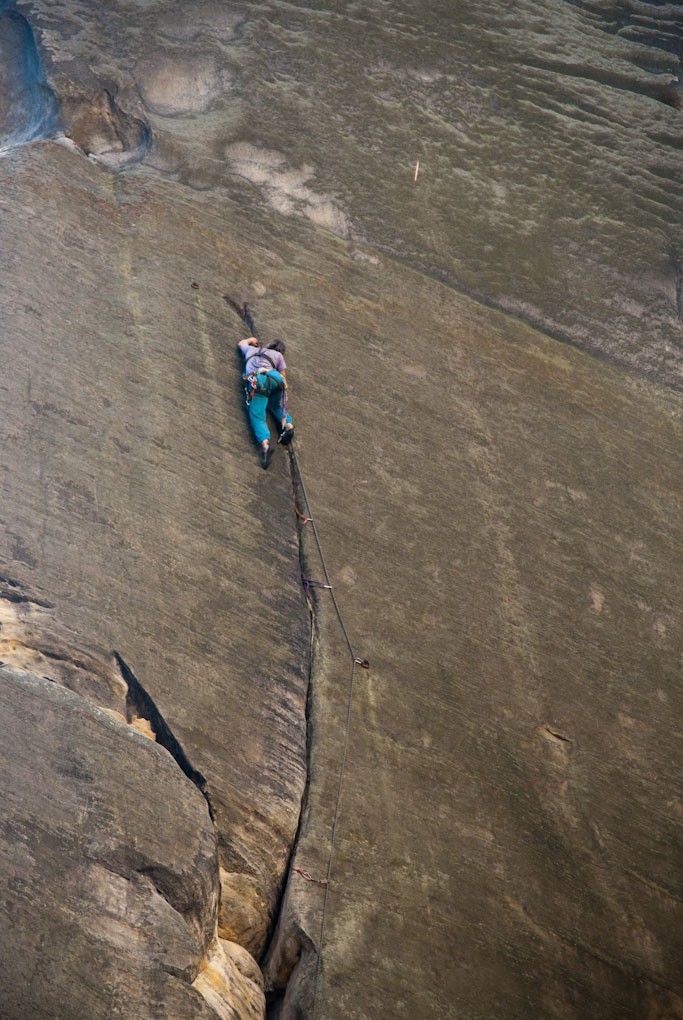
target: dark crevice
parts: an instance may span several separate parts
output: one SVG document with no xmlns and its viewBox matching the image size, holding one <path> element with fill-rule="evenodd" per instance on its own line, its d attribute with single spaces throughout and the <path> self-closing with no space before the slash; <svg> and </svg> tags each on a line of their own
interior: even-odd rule
<svg viewBox="0 0 683 1020">
<path fill-rule="evenodd" d="M 17 603 L 26 603 L 38 606 L 42 608 L 53 609 L 54 605 L 48 601 L 31 595 L 25 594 L 20 583 L 8 578 L 0 577 L 0 597 L 10 602 Z"/>
<path fill-rule="evenodd" d="M 316 592 L 310 591 L 304 595 L 309 615 L 309 654 L 305 712 L 306 726 L 306 779 L 297 829 L 293 839 L 278 902 L 266 946 L 258 962 L 262 967 L 273 949 L 281 926 L 287 922 L 284 916 L 284 905 L 293 861 L 298 845 L 309 802 L 311 753 L 313 734 L 312 714 L 313 702 L 313 682 L 315 647 L 319 637 L 319 630 L 315 604 Z M 299 944 L 288 957 L 288 969 L 279 975 L 278 987 L 267 989 L 266 1020 L 277 1020 L 291 980 L 299 965 L 304 949 L 317 957 L 317 949 L 305 934 L 298 927 L 295 936 Z M 310 563 L 306 554 L 304 533 L 305 525 L 298 514 L 296 520 L 299 566 L 302 576 L 308 576 Z M 302 495 L 298 490 L 296 474 L 290 457 L 290 469 L 293 499 L 296 508 L 301 504 Z"/>
<path fill-rule="evenodd" d="M 203 774 L 193 767 L 185 752 L 150 695 L 118 652 L 113 653 L 128 689 L 126 707 L 129 723 L 136 717 L 142 718 L 149 722 L 157 742 L 169 752 L 185 775 L 190 779 L 203 795 L 207 803 L 211 820 L 215 821 L 214 814 L 207 788 L 207 781 Z"/>
<path fill-rule="evenodd" d="M 572 743 L 571 739 L 546 725 L 543 729 L 545 736 L 555 742 L 559 742 L 568 744 Z"/>
<path fill-rule="evenodd" d="M 633 49 L 631 56 L 633 65 L 656 74 L 672 73 L 672 80 L 665 84 L 654 84 L 648 87 L 641 83 L 617 86 L 626 88 L 683 111 L 683 12 L 679 5 L 655 0 L 615 0 L 610 4 L 593 0 L 565 0 L 580 10 L 601 30 L 643 49 Z M 595 77 L 599 81 L 597 68 L 585 70 L 585 77 Z M 618 84 L 608 80 L 605 84 Z"/>
</svg>

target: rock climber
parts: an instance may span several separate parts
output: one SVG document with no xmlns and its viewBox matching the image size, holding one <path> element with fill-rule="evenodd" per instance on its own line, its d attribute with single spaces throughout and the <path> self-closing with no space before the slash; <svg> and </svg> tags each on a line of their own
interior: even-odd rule
<svg viewBox="0 0 683 1020">
<path fill-rule="evenodd" d="M 245 360 L 244 371 L 245 391 L 250 423 L 256 440 L 260 447 L 261 464 L 264 469 L 268 467 L 273 451 L 267 417 L 268 410 L 277 421 L 280 431 L 278 443 L 288 445 L 293 439 L 294 426 L 286 406 L 286 381 L 285 342 L 278 338 L 264 347 L 255 336 L 239 341 L 238 346 Z"/>
</svg>

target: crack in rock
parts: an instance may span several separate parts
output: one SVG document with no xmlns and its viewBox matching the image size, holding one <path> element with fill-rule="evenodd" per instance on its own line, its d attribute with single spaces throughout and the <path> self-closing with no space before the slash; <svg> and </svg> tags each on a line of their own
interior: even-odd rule
<svg viewBox="0 0 683 1020">
<path fill-rule="evenodd" d="M 97 876 L 106 873 L 130 885 L 132 901 L 137 904 L 139 914 L 125 920 L 114 911 L 82 916 L 83 937 L 115 942 L 119 928 L 135 928 L 130 937 L 151 940 L 158 968 L 189 986 L 202 997 L 219 1020 L 262 1020 L 265 1013 L 263 979 L 256 960 L 241 946 L 219 938 L 217 926 L 221 888 L 218 858 L 203 859 L 204 868 L 191 868 L 176 857 L 155 856 L 154 822 L 151 824 L 149 847 L 143 837 L 131 839 L 127 829 L 114 826 L 83 830 L 80 888 L 116 900 L 112 887 Z M 51 603 L 39 598 L 11 578 L 0 578 L 0 666 L 6 679 L 33 684 L 42 670 L 50 674 L 43 678 L 116 718 L 123 729 L 147 727 L 146 735 L 167 751 L 182 772 L 204 796 L 215 835 L 215 824 L 205 777 L 194 767 L 155 702 L 118 651 L 113 653 L 118 670 L 83 650 L 69 648 L 70 635 L 53 618 Z M 91 787 L 98 781 L 92 764 L 74 741 L 52 772 L 73 787 Z M 187 937 L 178 934 L 178 929 L 168 917 L 171 910 L 187 927 Z M 180 940 L 169 948 L 159 939 L 162 932 L 174 932 Z M 179 945 L 184 949 L 176 959 L 173 954 Z M 148 911 L 143 888 L 150 897 Z M 168 817 L 169 804 L 163 807 Z"/>
<path fill-rule="evenodd" d="M 148 722 L 157 742 L 169 752 L 185 775 L 192 781 L 206 799 L 212 821 L 214 816 L 207 788 L 207 781 L 203 774 L 193 767 L 187 755 L 149 693 L 144 687 L 119 653 L 115 650 L 113 654 L 119 666 L 128 691 L 126 701 L 127 719 L 129 723 L 141 718 Z"/>
<path fill-rule="evenodd" d="M 50 609 L 54 608 L 53 604 L 48 601 L 33 595 L 27 594 L 19 583 L 9 578 L 4 577 L 0 577 L 0 599 L 5 599 L 10 602 L 32 604 L 43 608 Z"/>
</svg>

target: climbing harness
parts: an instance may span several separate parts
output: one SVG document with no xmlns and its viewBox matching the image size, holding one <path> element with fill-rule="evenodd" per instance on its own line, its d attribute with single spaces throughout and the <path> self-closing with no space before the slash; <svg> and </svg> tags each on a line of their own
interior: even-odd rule
<svg viewBox="0 0 683 1020">
<path fill-rule="evenodd" d="M 248 407 L 254 395 L 257 393 L 267 396 L 281 390 L 284 394 L 284 387 L 282 379 L 276 379 L 271 376 L 272 369 L 259 368 L 254 372 L 243 376 L 245 387 L 245 399 Z"/>
</svg>

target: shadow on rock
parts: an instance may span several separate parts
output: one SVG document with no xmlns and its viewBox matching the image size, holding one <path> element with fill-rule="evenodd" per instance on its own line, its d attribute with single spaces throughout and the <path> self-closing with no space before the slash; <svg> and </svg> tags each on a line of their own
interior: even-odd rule
<svg viewBox="0 0 683 1020">
<path fill-rule="evenodd" d="M 32 29 L 25 18 L 13 9 L 5 9 L 0 15 L 0 151 L 37 139 L 53 137 L 58 131 L 60 126 L 59 105 L 52 89 L 47 85 Z"/>
</svg>

